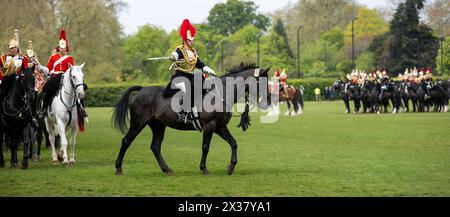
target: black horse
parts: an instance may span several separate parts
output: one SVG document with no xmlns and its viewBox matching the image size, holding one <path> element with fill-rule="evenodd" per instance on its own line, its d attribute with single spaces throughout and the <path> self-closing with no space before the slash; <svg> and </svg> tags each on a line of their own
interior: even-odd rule
<svg viewBox="0 0 450 217">
<path fill-rule="evenodd" d="M 125 133 L 126 129 L 126 120 L 129 109 L 130 111 L 130 127 L 122 141 L 121 149 L 115 164 L 116 170 L 116 175 L 123 175 L 122 166 L 122 162 L 126 152 L 133 141 L 146 125 L 152 129 L 153 136 L 151 144 L 151 149 L 163 173 L 170 175 L 174 173 L 168 166 L 164 160 L 161 151 L 161 144 L 163 140 L 166 126 L 179 130 L 196 130 L 192 124 L 187 124 L 177 121 L 178 114 L 171 107 L 171 98 L 164 98 L 163 95 L 164 88 L 156 86 L 147 87 L 135 86 L 128 89 L 114 108 L 113 119 L 116 128 Z M 202 153 L 200 169 L 204 175 L 208 175 L 208 171 L 206 165 L 206 160 L 209 149 L 212 136 L 215 133 L 228 142 L 231 147 L 231 161 L 227 168 L 229 176 L 232 174 L 237 163 L 237 144 L 230 132 L 227 126 L 232 116 L 231 112 L 222 111 L 218 112 L 214 111 L 211 112 L 203 111 L 199 113 L 199 120 L 203 134 Z M 234 104 L 239 100 L 245 97 L 248 93 L 249 88 L 245 88 L 245 91 L 239 91 L 235 85 L 230 88 L 226 81 L 230 78 L 254 78 L 254 83 L 245 84 L 248 87 L 257 87 L 259 96 L 261 91 L 266 91 L 267 97 L 258 98 L 268 103 L 263 108 L 267 108 L 271 101 L 267 86 L 268 69 L 261 69 L 253 65 L 241 65 L 232 69 L 230 73 L 216 79 L 223 84 L 224 89 L 223 94 L 220 98 L 225 99 L 229 96 L 233 96 L 231 104 Z M 132 100 L 130 105 L 129 100 L 130 94 L 135 91 L 139 91 Z M 228 107 L 230 104 L 226 103 L 222 100 L 224 106 Z M 263 90 L 262 85 L 266 86 Z"/>
<path fill-rule="evenodd" d="M 35 84 L 34 77 L 30 69 L 26 68 L 20 75 L 12 74 L 4 78 L 1 85 L 0 104 L 1 115 L 4 126 L 4 130 L 7 136 L 10 140 L 11 160 L 11 168 L 18 168 L 18 162 L 17 153 L 20 140 L 22 139 L 23 145 L 23 158 L 21 168 L 26 170 L 28 167 L 28 149 L 31 144 L 32 133 L 32 125 L 31 127 L 32 117 L 31 104 L 34 98 L 34 90 Z M 5 165 L 2 152 L 0 155 L 0 164 Z M 0 151 L 2 148 L 2 144 L 0 144 Z"/>
</svg>

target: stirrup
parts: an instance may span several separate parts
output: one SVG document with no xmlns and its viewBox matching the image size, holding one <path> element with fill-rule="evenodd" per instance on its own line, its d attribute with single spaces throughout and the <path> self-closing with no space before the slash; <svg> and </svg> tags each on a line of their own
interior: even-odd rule
<svg viewBox="0 0 450 217">
<path fill-rule="evenodd" d="M 178 114 L 177 122 L 186 123 L 184 124 L 192 123 L 192 121 L 188 112 L 182 111 L 178 113 Z"/>
</svg>

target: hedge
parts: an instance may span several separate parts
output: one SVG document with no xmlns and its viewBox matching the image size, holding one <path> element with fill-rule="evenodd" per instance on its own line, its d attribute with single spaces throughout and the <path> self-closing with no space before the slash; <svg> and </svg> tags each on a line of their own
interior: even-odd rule
<svg viewBox="0 0 450 217">
<path fill-rule="evenodd" d="M 112 107 L 118 100 L 125 90 L 131 87 L 136 85 L 147 86 L 164 86 L 167 84 L 160 84 L 156 83 L 152 84 L 105 84 L 89 85 L 86 95 L 85 102 L 88 107 Z M 321 89 L 321 95 L 324 96 L 326 91 L 324 91 L 326 86 L 331 86 L 335 80 L 331 78 L 308 78 L 306 79 L 296 79 L 288 80 L 288 83 L 298 88 L 302 85 L 304 88 L 304 99 L 307 101 L 314 100 L 314 89 L 318 87 Z"/>
</svg>

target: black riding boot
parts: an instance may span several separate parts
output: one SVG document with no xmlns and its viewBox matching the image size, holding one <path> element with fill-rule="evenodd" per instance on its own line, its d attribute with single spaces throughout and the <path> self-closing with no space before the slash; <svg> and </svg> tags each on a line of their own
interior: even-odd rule
<svg viewBox="0 0 450 217">
<path fill-rule="evenodd" d="M 43 119 L 46 115 L 47 117 L 47 108 L 50 103 L 49 101 L 50 101 L 49 97 L 45 93 L 44 91 L 42 94 L 43 102 L 43 104 L 41 109 L 38 113 L 38 119 Z"/>
</svg>

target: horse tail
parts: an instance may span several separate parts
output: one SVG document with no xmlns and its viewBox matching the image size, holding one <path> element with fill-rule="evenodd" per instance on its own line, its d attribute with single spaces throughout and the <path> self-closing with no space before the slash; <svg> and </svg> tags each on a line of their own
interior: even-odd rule
<svg viewBox="0 0 450 217">
<path fill-rule="evenodd" d="M 114 107 L 114 109 L 112 119 L 115 128 L 124 134 L 125 134 L 128 128 L 127 126 L 129 105 L 129 98 L 132 92 L 137 91 L 139 91 L 144 87 L 140 86 L 133 86 L 126 90 L 124 94 L 123 94 L 121 98 Z"/>
</svg>

